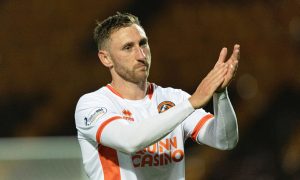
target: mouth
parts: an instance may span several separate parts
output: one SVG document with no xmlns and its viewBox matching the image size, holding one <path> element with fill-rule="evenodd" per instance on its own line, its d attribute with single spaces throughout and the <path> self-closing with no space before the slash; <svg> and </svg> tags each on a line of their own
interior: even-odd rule
<svg viewBox="0 0 300 180">
<path fill-rule="evenodd" d="M 135 65 L 135 68 L 138 69 L 148 70 L 149 68 L 149 63 L 145 61 L 140 61 L 139 63 Z"/>
</svg>

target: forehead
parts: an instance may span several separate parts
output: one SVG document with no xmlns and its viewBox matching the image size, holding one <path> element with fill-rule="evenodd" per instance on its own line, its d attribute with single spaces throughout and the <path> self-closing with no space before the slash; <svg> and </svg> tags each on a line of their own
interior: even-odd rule
<svg viewBox="0 0 300 180">
<path fill-rule="evenodd" d="M 123 27 L 111 33 L 110 40 L 112 44 L 117 43 L 121 45 L 125 43 L 134 41 L 138 41 L 143 38 L 147 38 L 146 34 L 143 28 L 138 25 L 134 24 L 127 27 Z"/>
</svg>

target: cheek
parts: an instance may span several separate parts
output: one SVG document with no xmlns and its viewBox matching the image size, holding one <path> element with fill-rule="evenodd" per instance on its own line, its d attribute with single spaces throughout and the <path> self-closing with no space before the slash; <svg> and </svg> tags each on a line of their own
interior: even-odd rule
<svg viewBox="0 0 300 180">
<path fill-rule="evenodd" d="M 114 61 L 114 66 L 117 70 L 122 71 L 130 71 L 128 70 L 134 65 L 130 64 L 132 62 L 126 58 L 121 58 Z"/>
<path fill-rule="evenodd" d="M 149 62 L 151 58 L 151 52 L 149 47 L 147 48 L 145 48 L 144 51 L 145 55 L 149 58 Z"/>
<path fill-rule="evenodd" d="M 151 54 L 149 45 L 148 47 L 145 48 L 145 51 L 150 55 Z"/>
<path fill-rule="evenodd" d="M 120 53 L 118 54 L 114 54 L 116 55 L 112 56 L 112 59 L 114 66 L 126 66 L 127 62 L 128 62 L 128 58 L 127 56 Z"/>
</svg>

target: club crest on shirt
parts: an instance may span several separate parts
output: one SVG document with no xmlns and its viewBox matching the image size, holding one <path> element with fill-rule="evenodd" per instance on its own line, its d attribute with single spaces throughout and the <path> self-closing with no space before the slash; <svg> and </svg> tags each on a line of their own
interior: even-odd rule
<svg viewBox="0 0 300 180">
<path fill-rule="evenodd" d="M 134 117 L 133 119 L 132 114 L 129 110 L 124 109 L 122 112 L 123 113 L 123 117 L 122 118 L 130 121 L 134 121 Z"/>
<path fill-rule="evenodd" d="M 86 116 L 84 119 L 86 127 L 87 126 L 91 125 L 94 121 L 103 115 L 107 112 L 107 109 L 103 107 L 102 107 L 98 109 L 88 118 Z"/>
<path fill-rule="evenodd" d="M 176 105 L 172 102 L 170 101 L 164 101 L 160 103 L 157 108 L 159 113 L 165 112 L 167 110 Z"/>
</svg>

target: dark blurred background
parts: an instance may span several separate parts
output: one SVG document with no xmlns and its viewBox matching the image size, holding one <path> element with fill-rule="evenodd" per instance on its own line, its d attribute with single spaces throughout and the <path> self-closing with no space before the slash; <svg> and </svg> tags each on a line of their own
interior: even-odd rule
<svg viewBox="0 0 300 180">
<path fill-rule="evenodd" d="M 300 65 L 300 0 L 248 0 L 213 0 L 209 1 L 177 0 L 147 0 L 143 1 L 133 0 L 104 0 L 100 1 L 92 0 L 83 1 L 59 0 L 46 1 L 32 0 L 1 0 L 0 5 L 0 114 L 1 119 L 0 136 L 7 137 L 76 136 L 73 113 L 78 99 L 82 94 L 93 91 L 110 82 L 109 72 L 98 62 L 96 46 L 91 36 L 97 19 L 102 20 L 118 11 L 132 13 L 140 17 L 149 38 L 152 55 L 152 63 L 150 81 L 160 85 L 176 87 L 192 93 L 202 79 L 213 66 L 222 47 L 227 46 L 231 54 L 233 45 L 238 42 L 241 46 L 241 58 L 238 72 L 228 91 L 237 114 L 239 126 L 240 138 L 238 146 L 233 151 L 221 151 L 187 142 L 186 179 L 300 179 Z M 212 111 L 211 103 L 205 108 Z"/>
</svg>

